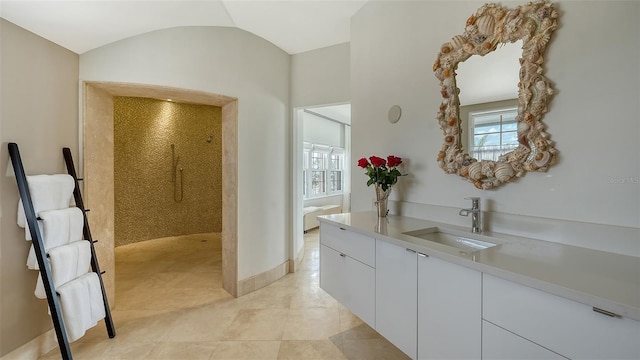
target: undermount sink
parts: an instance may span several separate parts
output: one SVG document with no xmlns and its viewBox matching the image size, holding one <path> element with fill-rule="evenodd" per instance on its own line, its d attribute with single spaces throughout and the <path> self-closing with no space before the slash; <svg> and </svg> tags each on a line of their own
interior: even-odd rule
<svg viewBox="0 0 640 360">
<path fill-rule="evenodd" d="M 484 236 L 475 234 L 463 235 L 457 234 L 453 231 L 436 228 L 429 228 L 407 232 L 403 234 L 426 240 L 453 247 L 469 252 L 473 252 L 497 246 L 498 244 L 492 242 L 486 241 L 488 239 L 475 239 L 469 236 L 485 238 Z"/>
</svg>

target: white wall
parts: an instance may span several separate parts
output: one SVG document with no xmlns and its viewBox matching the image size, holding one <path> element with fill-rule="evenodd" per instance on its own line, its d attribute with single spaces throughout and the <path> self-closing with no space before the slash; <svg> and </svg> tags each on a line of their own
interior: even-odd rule
<svg viewBox="0 0 640 360">
<path fill-rule="evenodd" d="M 502 223 L 493 229 L 613 251 L 640 255 L 640 148 L 639 144 L 640 54 L 640 2 L 575 1 L 555 2 L 560 13 L 559 28 L 553 36 L 546 55 L 546 74 L 556 89 L 545 122 L 560 154 L 558 163 L 546 173 L 528 173 L 524 178 L 492 191 L 476 190 L 473 185 L 453 175 L 447 175 L 437 166 L 436 157 L 442 145 L 442 133 L 435 118 L 441 98 L 438 80 L 433 76 L 432 65 L 440 46 L 454 36 L 463 32 L 466 20 L 485 2 L 415 1 L 374 2 L 367 3 L 352 19 L 351 61 L 352 145 L 354 159 L 364 156 L 393 154 L 406 159 L 405 171 L 411 175 L 401 179 L 390 199 L 401 202 L 396 210 L 466 225 L 470 220 L 457 216 L 457 209 L 468 206 L 467 196 L 480 196 L 495 219 L 517 216 L 519 223 Z M 373 190 L 365 185 L 366 178 L 354 170 L 352 210 L 372 210 Z M 401 105 L 403 112 L 401 120 L 393 126 L 386 119 L 387 111 L 392 104 Z M 601 225 L 600 229 L 618 229 L 614 237 L 596 238 L 597 231 L 584 231 Z M 506 2 L 510 8 L 525 2 Z"/>
<path fill-rule="evenodd" d="M 204 91 L 238 98 L 238 281 L 271 269 L 289 259 L 291 217 L 288 211 L 290 200 L 289 126 L 290 122 L 289 101 L 289 55 L 272 44 L 252 34 L 236 28 L 214 27 L 182 27 L 151 32 L 116 42 L 81 55 L 80 60 L 80 81 L 106 81 L 157 85 Z"/>
<path fill-rule="evenodd" d="M 39 272 L 26 269 L 26 259 L 31 243 L 24 240 L 25 232 L 16 225 L 16 215 L 19 196 L 15 177 L 11 168 L 7 173 L 9 161 L 7 142 L 14 142 L 18 144 L 25 172 L 29 175 L 42 174 L 66 173 L 62 153 L 62 147 L 70 147 L 75 160 L 78 155 L 77 138 L 78 134 L 77 83 L 79 61 L 78 55 L 5 20 L 0 18 L 0 124 L 0 198 L 0 254 L 0 358 L 6 354 L 52 328 L 51 318 L 47 314 L 47 302 L 36 298 L 33 293 Z"/>
<path fill-rule="evenodd" d="M 349 65 L 350 49 L 350 43 L 344 43 L 336 45 L 293 55 L 291 57 L 291 103 L 293 108 L 344 103 L 350 101 L 350 69 Z"/>
</svg>

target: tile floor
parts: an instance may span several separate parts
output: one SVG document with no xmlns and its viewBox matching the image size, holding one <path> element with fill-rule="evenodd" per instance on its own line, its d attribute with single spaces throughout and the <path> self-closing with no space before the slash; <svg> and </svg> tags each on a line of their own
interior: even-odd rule
<svg viewBox="0 0 640 360">
<path fill-rule="evenodd" d="M 75 360 L 125 359 L 265 359 L 327 359 L 408 359 L 404 354 L 319 288 L 318 256 L 318 230 L 305 234 L 305 252 L 300 271 L 289 274 L 271 285 L 239 298 L 234 298 L 221 288 L 221 250 L 219 234 L 203 234 L 152 240 L 116 248 L 116 307 L 112 314 L 118 336 L 109 340 L 103 321 L 88 331 L 84 337 L 70 345 Z M 40 358 L 45 360 L 60 359 L 58 348 Z"/>
</svg>

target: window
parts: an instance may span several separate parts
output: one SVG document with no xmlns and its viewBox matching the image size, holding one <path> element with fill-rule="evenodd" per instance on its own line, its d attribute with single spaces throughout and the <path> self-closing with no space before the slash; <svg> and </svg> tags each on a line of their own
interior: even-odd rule
<svg viewBox="0 0 640 360">
<path fill-rule="evenodd" d="M 343 177 L 344 149 L 314 144 L 305 143 L 304 149 L 303 172 L 303 198 L 311 198 L 343 193 Z"/>
<path fill-rule="evenodd" d="M 311 188 L 310 195 L 314 197 L 317 196 L 324 195 L 326 192 L 325 179 L 325 162 L 326 155 L 324 152 L 316 151 L 310 151 L 311 169 Z"/>
<path fill-rule="evenodd" d="M 491 160 L 496 161 L 502 155 L 514 149 L 518 146 L 517 128 L 516 118 L 517 114 L 517 108 L 509 108 L 505 109 L 470 113 L 470 142 L 471 146 L 469 151 L 471 156 L 479 160 Z"/>
<path fill-rule="evenodd" d="M 330 175 L 329 188 L 330 192 L 342 192 L 342 171 L 340 170 L 332 170 L 331 172 L 330 170 Z"/>
<path fill-rule="evenodd" d="M 329 190 L 331 193 L 342 192 L 342 166 L 343 154 L 334 154 L 332 153 L 329 157 L 330 167 Z"/>
</svg>

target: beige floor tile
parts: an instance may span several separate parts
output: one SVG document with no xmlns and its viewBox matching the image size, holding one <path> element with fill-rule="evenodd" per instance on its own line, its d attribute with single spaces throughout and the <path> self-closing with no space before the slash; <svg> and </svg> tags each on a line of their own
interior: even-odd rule
<svg viewBox="0 0 640 360">
<path fill-rule="evenodd" d="M 283 340 L 281 343 L 278 355 L 278 360 L 332 360 L 347 359 L 342 350 L 342 344 L 339 340 L 337 344 L 329 340 Z"/>
<path fill-rule="evenodd" d="M 142 262 L 120 262 L 116 261 L 115 266 L 115 271 L 116 283 L 120 280 L 140 280 L 145 278 L 145 277 L 155 273 L 165 271 L 171 267 L 176 262 L 171 260 L 158 260 L 160 261 Z"/>
<path fill-rule="evenodd" d="M 180 317 L 173 322 L 170 329 L 160 339 L 165 342 L 181 342 L 196 341 L 198 342 L 222 340 L 227 331 L 238 314 L 238 310 L 221 310 L 214 305 L 185 311 L 184 315 Z"/>
<path fill-rule="evenodd" d="M 167 259 L 167 258 L 164 252 L 147 249 L 143 250 L 141 249 L 137 251 L 116 251 L 117 263 L 121 264 L 126 263 L 154 263 L 158 261 L 162 261 Z"/>
<path fill-rule="evenodd" d="M 225 340 L 281 340 L 283 333 L 289 309 L 241 309 L 224 336 Z"/>
<path fill-rule="evenodd" d="M 206 304 L 211 301 L 230 296 L 223 289 L 205 288 L 188 288 L 190 289 L 176 288 L 148 287 L 140 287 L 127 292 L 118 297 L 117 308 L 121 310 L 147 310 L 180 309 L 188 308 Z"/>
<path fill-rule="evenodd" d="M 317 251 L 310 251 L 312 252 L 307 251 L 304 255 L 303 259 L 300 264 L 299 269 L 302 270 L 309 270 L 316 269 L 317 267 L 318 262 L 319 258 L 319 252 Z"/>
<path fill-rule="evenodd" d="M 125 360 L 144 359 L 152 350 L 154 346 L 154 342 L 148 342 L 140 341 L 128 342 L 123 341 L 119 342 L 113 342 L 107 347 L 104 354 L 99 359 L 117 360 Z"/>
<path fill-rule="evenodd" d="M 93 360 L 100 359 L 105 353 L 107 349 L 110 345 L 108 342 L 98 343 L 83 343 L 75 342 L 70 344 L 71 352 L 74 360 Z M 62 358 L 60 352 L 57 348 L 39 358 L 42 360 L 61 360 Z"/>
<path fill-rule="evenodd" d="M 383 337 L 372 328 L 368 325 L 364 323 L 342 330 L 341 334 L 343 340 L 353 340 L 376 339 L 382 339 Z"/>
<path fill-rule="evenodd" d="M 298 308 L 296 309 L 304 308 L 327 307 L 337 307 L 339 304 L 334 298 L 329 295 L 323 290 L 317 286 L 301 286 L 293 296 L 291 303 L 291 308 Z"/>
<path fill-rule="evenodd" d="M 268 286 L 236 299 L 234 305 L 240 308 L 247 309 L 287 309 L 291 306 L 291 302 L 296 289 L 271 286 Z"/>
<path fill-rule="evenodd" d="M 138 277 L 132 278 L 127 280 L 116 278 L 116 282 L 124 283 L 123 288 L 118 287 L 117 290 L 139 292 L 146 292 L 148 288 L 158 288 L 162 289 L 167 288 L 175 288 L 183 282 L 188 273 L 182 272 L 159 271 L 147 275 L 142 278 Z M 126 298 L 126 293 L 121 294 Z"/>
<path fill-rule="evenodd" d="M 319 287 L 319 270 L 298 270 L 297 272 L 288 274 L 276 282 L 268 286 L 279 287 L 291 288 L 308 287 Z"/>
<path fill-rule="evenodd" d="M 114 322 L 116 326 L 116 337 L 110 340 L 114 343 L 135 342 L 151 342 L 156 341 L 164 337 L 164 336 L 185 313 L 181 311 L 174 311 L 176 312 L 159 313 L 154 316 L 138 318 L 121 324 Z"/>
<path fill-rule="evenodd" d="M 344 353 L 348 359 L 369 360 L 400 360 L 411 359 L 385 339 L 364 339 L 362 340 L 343 340 L 343 345 Z"/>
<path fill-rule="evenodd" d="M 118 328 L 123 326 L 128 322 L 141 319 L 150 318 L 157 316 L 162 316 L 165 314 L 177 311 L 173 309 L 151 310 L 141 310 L 137 309 L 133 310 L 126 310 L 116 309 L 111 312 L 113 321 L 116 326 L 116 333 L 118 332 Z M 90 331 L 97 331 L 94 326 Z M 82 341 L 86 338 L 86 336 L 79 340 Z"/>
<path fill-rule="evenodd" d="M 381 335 L 342 305 L 338 306 L 340 317 L 340 322 L 341 332 L 343 340 L 372 339 L 382 339 Z"/>
<path fill-rule="evenodd" d="M 217 348 L 211 359 L 216 360 L 276 360 L 277 358 L 280 345 L 280 341 L 225 341 L 217 343 Z"/>
<path fill-rule="evenodd" d="M 340 325 L 338 308 L 306 308 L 302 309 L 291 309 L 288 316 L 282 340 L 319 340 L 326 339 L 336 334 L 340 333 Z"/>
<path fill-rule="evenodd" d="M 159 287 L 150 287 L 141 285 L 130 290 L 117 293 L 117 299 L 116 304 L 118 310 L 157 310 L 166 308 L 167 304 L 166 303 L 172 299 L 168 299 L 168 295 L 175 295 L 175 292 L 170 289 Z"/>
<path fill-rule="evenodd" d="M 163 343 L 155 344 L 152 350 L 142 359 L 149 360 L 210 360 L 218 345 L 214 342 L 178 342 L 176 343 Z"/>
<path fill-rule="evenodd" d="M 202 263 L 198 262 L 199 263 L 180 261 L 174 262 L 168 265 L 165 270 L 167 271 L 180 272 L 198 273 L 203 272 L 212 272 L 221 273 L 222 263 L 221 258 L 217 259 L 212 259 L 203 261 Z M 220 282 L 217 286 L 221 286 Z"/>
<path fill-rule="evenodd" d="M 208 288 L 212 289 L 221 288 L 222 280 L 222 272 L 188 272 L 186 273 L 179 273 L 183 275 L 182 276 L 179 282 L 171 284 L 171 287 L 178 289 L 197 289 Z"/>
</svg>

